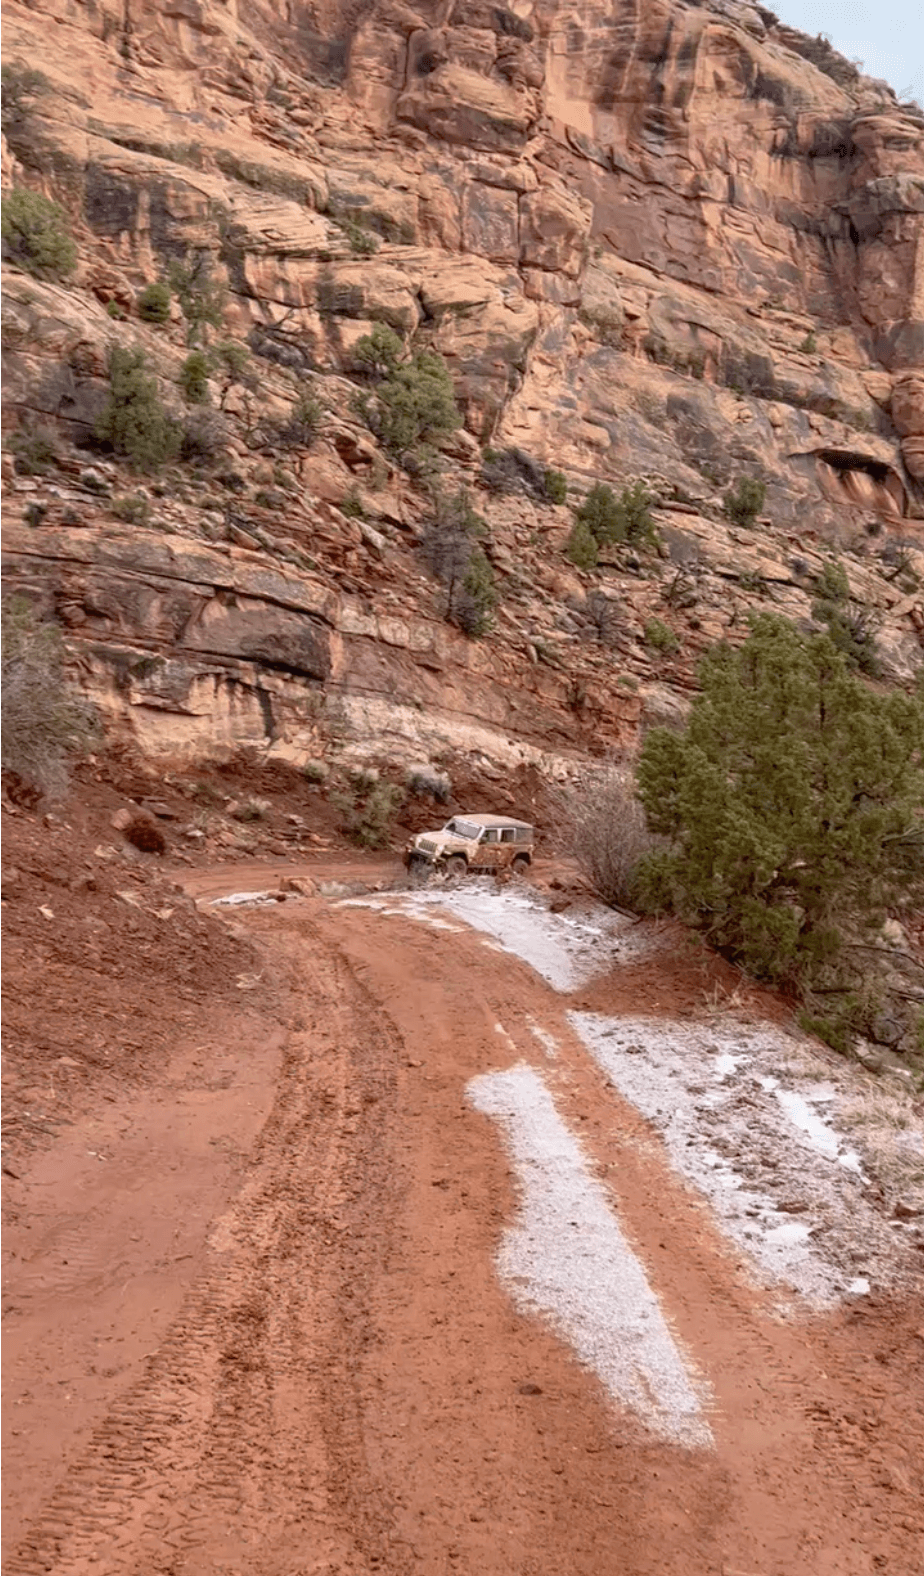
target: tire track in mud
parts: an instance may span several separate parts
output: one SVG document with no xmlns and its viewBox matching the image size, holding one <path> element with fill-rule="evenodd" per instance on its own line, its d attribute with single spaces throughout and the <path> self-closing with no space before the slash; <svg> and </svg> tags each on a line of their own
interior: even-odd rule
<svg viewBox="0 0 924 1576">
<path fill-rule="evenodd" d="M 238 1200 L 213 1228 L 207 1268 L 139 1383 L 110 1410 L 5 1565 L 8 1576 L 49 1572 L 75 1576 L 91 1569 L 98 1576 L 212 1570 L 258 1542 L 262 1570 L 287 1569 L 301 1556 L 310 1570 L 336 1560 L 344 1570 L 382 1559 L 389 1529 L 377 1495 L 365 1492 L 357 1370 L 373 1337 L 370 1291 L 387 1246 L 395 1179 L 388 1148 L 396 1093 L 397 1033 L 342 958 L 326 952 L 319 935 L 308 928 L 289 970 L 302 967 L 309 943 L 315 968 L 309 1000 L 301 1002 L 307 1025 L 290 1035 L 274 1106 Z"/>
</svg>

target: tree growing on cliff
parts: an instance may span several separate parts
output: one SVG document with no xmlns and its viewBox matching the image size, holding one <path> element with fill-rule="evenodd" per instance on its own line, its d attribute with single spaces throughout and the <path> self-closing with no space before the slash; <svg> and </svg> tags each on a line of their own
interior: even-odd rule
<svg viewBox="0 0 924 1576">
<path fill-rule="evenodd" d="M 353 359 L 358 369 L 369 377 L 381 379 L 393 375 L 396 371 L 404 351 L 403 339 L 388 325 L 377 321 L 370 333 L 360 337 L 353 350 Z"/>
<path fill-rule="evenodd" d="M 646 860 L 642 885 L 652 906 L 676 912 L 703 929 L 711 941 L 757 975 L 802 990 L 848 991 L 858 976 L 859 951 L 890 910 L 924 898 L 924 692 L 875 694 L 853 672 L 828 634 L 803 636 L 777 615 L 755 616 L 750 636 L 739 650 L 721 644 L 706 655 L 701 670 L 701 689 L 684 732 L 656 729 L 645 739 L 638 770 L 639 792 L 651 830 L 670 839 L 669 847 Z"/>
<path fill-rule="evenodd" d="M 726 491 L 723 502 L 723 508 L 727 518 L 735 524 L 748 529 L 753 527 L 765 502 L 766 486 L 760 479 L 751 477 L 742 477 Z"/>
<path fill-rule="evenodd" d="M 605 483 L 597 483 L 589 490 L 576 514 L 576 522 L 588 531 L 598 547 L 615 543 L 623 543 L 638 546 L 654 542 L 656 533 L 651 510 L 651 497 L 642 481 L 626 486 L 618 498 L 611 487 Z"/>
<path fill-rule="evenodd" d="M 74 272 L 77 259 L 77 249 L 70 232 L 67 217 L 61 207 L 40 193 L 23 188 L 12 190 L 4 199 L 0 219 L 3 257 L 40 279 L 64 280 Z"/>
<path fill-rule="evenodd" d="M 385 447 L 397 458 L 429 449 L 437 449 L 463 422 L 455 399 L 452 381 L 443 358 L 433 351 L 423 350 L 414 353 L 409 360 L 396 364 L 378 384 L 373 394 L 360 396 L 356 407 Z"/>
<path fill-rule="evenodd" d="M 826 625 L 830 638 L 852 666 L 872 677 L 878 676 L 881 670 L 876 641 L 878 618 L 874 610 L 851 598 L 849 581 L 843 565 L 835 560 L 827 560 L 816 580 L 812 616 L 819 623 Z"/>
<path fill-rule="evenodd" d="M 493 610 L 497 602 L 497 593 L 492 568 L 481 544 L 486 529 L 483 521 L 473 509 L 467 493 L 461 491 L 451 497 L 437 495 L 433 519 L 426 529 L 422 546 L 428 564 L 446 588 L 446 617 L 473 639 L 484 635 L 490 627 Z"/>
<path fill-rule="evenodd" d="M 222 328 L 228 292 L 222 282 L 213 276 L 208 255 L 190 253 L 184 261 L 173 260 L 168 271 L 168 283 L 179 301 L 187 326 L 187 344 L 193 346 L 207 341 L 209 329 Z"/>
<path fill-rule="evenodd" d="M 181 447 L 182 436 L 179 424 L 168 412 L 159 397 L 156 380 L 147 373 L 147 359 L 142 349 L 116 346 L 111 350 L 109 362 L 109 396 L 95 427 L 96 438 L 130 460 L 141 470 L 151 472 L 177 458 Z"/>
</svg>

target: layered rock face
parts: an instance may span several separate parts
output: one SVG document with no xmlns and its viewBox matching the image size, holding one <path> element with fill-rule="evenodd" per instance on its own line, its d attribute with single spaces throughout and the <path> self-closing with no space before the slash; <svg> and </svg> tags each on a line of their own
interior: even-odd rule
<svg viewBox="0 0 924 1576">
<path fill-rule="evenodd" d="M 176 381 L 185 351 L 180 332 L 155 332 L 136 320 L 135 292 L 176 260 L 193 258 L 229 288 L 223 333 L 248 342 L 260 372 L 259 390 L 229 394 L 230 458 L 246 478 L 265 459 L 250 442 L 258 411 L 285 409 L 297 379 L 312 381 L 330 409 L 318 444 L 294 465 L 293 484 L 260 540 L 244 520 L 217 541 L 200 496 L 168 509 L 160 540 L 106 520 L 105 490 L 84 510 L 78 478 L 11 538 L 12 573 L 69 614 L 73 648 L 149 749 L 194 751 L 246 739 L 293 745 L 333 700 L 357 737 L 410 750 L 480 749 L 494 758 L 626 743 L 641 716 L 664 708 L 663 679 L 683 689 L 700 646 L 740 624 L 758 582 L 799 618 L 812 606 L 805 565 L 836 549 L 854 555 L 851 579 L 882 620 L 893 677 L 908 679 L 919 661 L 921 616 L 913 586 L 865 565 L 876 543 L 917 540 L 924 496 L 924 115 L 764 9 L 728 0 L 497 5 L 481 0 L 320 5 L 148 0 L 132 7 L 9 3 L 5 59 L 44 72 L 48 84 L 10 133 L 5 172 L 63 200 L 77 225 L 82 259 L 74 288 L 11 280 L 6 395 L 18 417 L 48 418 L 81 441 L 101 408 L 108 346 L 143 342 L 166 386 Z M 348 379 L 353 345 L 377 320 L 445 356 L 466 421 L 449 459 L 487 519 L 504 596 L 495 638 L 476 648 L 440 624 L 438 598 L 414 556 L 423 505 L 356 420 Z M 478 491 L 482 446 L 515 449 L 566 472 L 572 487 L 646 479 L 664 507 L 659 517 L 677 575 L 696 563 L 694 602 L 667 599 L 668 571 L 614 561 L 597 586 L 561 560 L 570 515 Z M 765 523 L 748 541 L 720 522 L 719 498 L 742 475 L 765 481 Z M 620 659 L 586 648 L 587 593 L 619 597 L 625 617 Z M 665 676 L 638 639 L 650 612 L 683 625 L 683 662 Z M 371 536 L 345 521 L 336 504 L 358 479 L 370 498 Z M 164 531 L 187 539 L 167 568 Z M 170 712 L 191 718 L 188 729 L 157 722 Z M 127 593 L 154 576 L 158 592 Z M 158 694 L 144 656 L 156 655 Z"/>
</svg>

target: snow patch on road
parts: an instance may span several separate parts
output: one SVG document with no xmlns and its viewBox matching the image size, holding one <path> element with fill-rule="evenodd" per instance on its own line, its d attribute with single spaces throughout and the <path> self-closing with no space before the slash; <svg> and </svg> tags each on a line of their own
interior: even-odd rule
<svg viewBox="0 0 924 1576">
<path fill-rule="evenodd" d="M 758 1280 L 793 1290 L 820 1308 L 894 1277 L 897 1243 L 895 1227 L 874 1208 L 858 1156 L 847 1146 L 829 1116 L 817 1107 L 836 1105 L 837 1089 L 807 1079 L 799 1089 L 797 1074 L 776 1071 L 803 1058 L 806 1047 L 773 1025 L 701 1025 L 653 1019 L 613 1019 L 594 1014 L 570 1013 L 570 1022 L 614 1085 L 661 1132 L 674 1168 L 708 1198 L 721 1229 L 743 1250 Z"/>
<path fill-rule="evenodd" d="M 256 904 L 264 905 L 277 901 L 272 891 L 266 890 L 233 893 L 210 899 L 209 903 L 211 907 Z"/>
<path fill-rule="evenodd" d="M 391 896 L 387 898 L 365 897 L 355 897 L 344 899 L 339 906 L 367 908 L 386 916 L 393 916 L 413 919 L 434 929 L 454 934 L 460 933 L 461 927 L 423 908 L 416 908 Z"/>
<path fill-rule="evenodd" d="M 581 914 L 554 914 L 522 882 L 499 888 L 488 880 L 442 885 L 401 894 L 390 894 L 388 900 L 352 899 L 351 904 L 378 908 L 381 912 L 423 918 L 436 908 L 445 910 L 492 941 L 501 949 L 527 963 L 558 992 L 571 992 L 614 963 L 624 963 L 655 951 L 659 941 L 626 917 L 601 909 Z"/>
<path fill-rule="evenodd" d="M 558 1045 L 556 1040 L 548 1031 L 538 1024 L 531 1017 L 527 1017 L 527 1023 L 533 1035 L 542 1046 L 547 1056 L 552 1059 L 556 1059 L 558 1055 Z"/>
<path fill-rule="evenodd" d="M 518 1220 L 505 1234 L 499 1254 L 499 1271 L 515 1302 L 529 1312 L 543 1311 L 584 1362 L 595 1370 L 613 1399 L 636 1412 L 659 1437 L 689 1446 L 710 1446 L 713 1438 L 703 1410 L 703 1385 L 695 1380 L 671 1332 L 641 1264 L 625 1238 L 601 1184 L 591 1174 L 580 1145 L 562 1121 L 540 1073 L 523 1063 L 507 1071 L 481 1075 L 469 1082 L 467 1094 L 475 1108 L 499 1121 L 519 1173 L 522 1196 Z"/>
<path fill-rule="evenodd" d="M 811 1146 L 824 1156 L 854 1171 L 865 1181 L 858 1157 L 855 1152 L 843 1148 L 839 1136 L 814 1107 L 812 1102 L 831 1099 L 832 1095 L 826 1090 L 802 1094 L 797 1091 L 775 1088 L 773 1092 L 784 1112 L 795 1127 L 807 1136 Z"/>
</svg>

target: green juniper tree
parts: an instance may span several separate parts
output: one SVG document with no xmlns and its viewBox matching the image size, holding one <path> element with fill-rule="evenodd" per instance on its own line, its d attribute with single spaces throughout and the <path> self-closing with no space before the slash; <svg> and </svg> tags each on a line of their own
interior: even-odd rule
<svg viewBox="0 0 924 1576">
<path fill-rule="evenodd" d="M 673 910 L 702 927 L 712 941 L 758 975 L 802 989 L 848 987 L 851 950 L 870 938 L 890 910 L 924 894 L 924 692 L 876 694 L 851 670 L 848 660 L 826 633 L 804 636 L 778 616 L 760 614 L 741 649 L 720 645 L 703 659 L 701 689 L 684 732 L 656 729 L 645 739 L 638 772 L 639 792 L 651 830 L 670 838 L 670 846 L 647 860 L 642 881 L 652 905 Z"/>
</svg>

